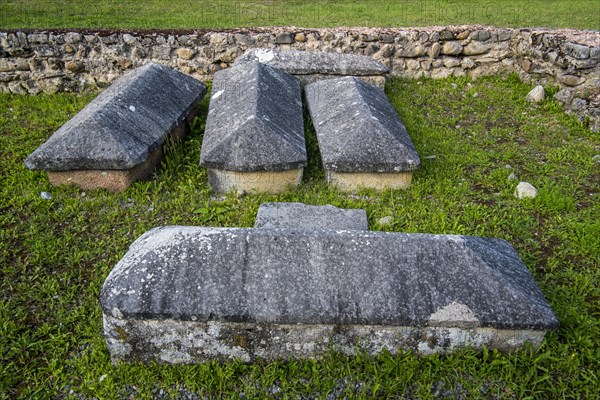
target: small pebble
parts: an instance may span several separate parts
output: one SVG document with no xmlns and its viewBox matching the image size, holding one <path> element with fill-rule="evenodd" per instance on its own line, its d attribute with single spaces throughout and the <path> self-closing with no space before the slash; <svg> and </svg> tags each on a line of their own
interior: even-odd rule
<svg viewBox="0 0 600 400">
<path fill-rule="evenodd" d="M 593 162 L 600 163 L 600 154 L 593 156 L 592 159 Z"/>
<path fill-rule="evenodd" d="M 539 103 L 544 99 L 545 95 L 545 91 L 543 86 L 539 85 L 538 85 L 529 92 L 526 97 L 526 101 L 534 103 Z"/>
<path fill-rule="evenodd" d="M 515 197 L 520 198 L 518 199 L 531 198 L 535 198 L 537 195 L 537 190 L 534 186 L 527 182 L 520 182 L 517 187 L 515 191 Z"/>
<path fill-rule="evenodd" d="M 511 181 L 516 181 L 518 180 L 518 176 L 513 172 L 508 176 L 508 180 Z"/>
<path fill-rule="evenodd" d="M 387 217 L 380 218 L 378 221 L 379 225 L 382 226 L 386 226 L 390 224 L 392 220 L 392 216 L 385 216 Z"/>
<path fill-rule="evenodd" d="M 451 83 L 451 87 L 456 89 L 458 85 L 455 83 Z"/>
<path fill-rule="evenodd" d="M 41 192 L 40 195 L 41 198 L 45 200 L 49 200 L 53 198 L 52 197 L 51 193 L 47 192 Z"/>
<path fill-rule="evenodd" d="M 129 109 L 130 111 L 135 112 L 136 110 L 135 106 L 131 105 L 130 104 Z"/>
</svg>

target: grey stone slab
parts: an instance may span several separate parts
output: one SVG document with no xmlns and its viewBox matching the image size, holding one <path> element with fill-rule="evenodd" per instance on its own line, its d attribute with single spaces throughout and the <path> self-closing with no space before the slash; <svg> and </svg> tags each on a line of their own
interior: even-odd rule
<svg viewBox="0 0 600 400">
<path fill-rule="evenodd" d="M 380 88 L 383 90 L 385 87 L 386 77 L 383 75 L 369 75 L 365 76 L 355 76 L 359 79 L 367 83 L 371 84 Z M 300 81 L 303 86 L 315 82 L 319 80 L 327 79 L 331 79 L 335 77 L 335 75 L 315 74 L 308 75 L 293 75 L 298 77 Z"/>
<path fill-rule="evenodd" d="M 305 87 L 306 100 L 317 136 L 324 168 L 328 171 L 345 172 L 381 172 L 385 173 L 412 172 L 420 166 L 420 160 L 410 137 L 396 111 L 382 90 L 352 77 L 346 77 L 314 82 Z"/>
<path fill-rule="evenodd" d="M 368 224 L 367 215 L 365 211 L 361 209 L 343 209 L 335 207 L 331 205 L 319 206 L 308 205 L 301 203 L 264 203 L 260 205 L 255 222 L 255 228 L 277 228 L 306 229 L 319 230 L 324 229 L 347 230 L 368 230 Z"/>
<path fill-rule="evenodd" d="M 460 346 L 487 347 L 511 350 L 528 342 L 539 346 L 546 330 L 558 328 L 558 321 L 516 251 L 504 240 L 461 236 L 323 230 L 216 228 L 171 226 L 153 229 L 138 239 L 106 278 L 100 297 L 107 343 L 114 360 L 155 360 L 172 363 L 201 361 L 213 358 L 239 357 L 243 359 L 315 356 L 330 348 L 350 352 L 359 348 L 375 354 L 385 348 L 393 352 L 407 348 L 423 353 L 449 351 Z"/>
<path fill-rule="evenodd" d="M 304 134 L 301 89 L 298 79 L 281 71 L 260 63 L 252 62 L 234 66 L 216 73 L 214 77 L 211 99 L 201 151 L 201 165 L 212 169 L 241 172 L 262 171 L 283 171 L 301 168 L 307 165 L 307 158 Z"/>
<path fill-rule="evenodd" d="M 338 75 L 363 76 L 384 75 L 389 72 L 389 68 L 377 61 L 369 57 L 360 55 L 329 52 L 316 52 L 292 50 L 281 50 L 258 48 L 248 50 L 234 62 L 234 66 L 246 62 L 260 62 L 285 71 L 290 74 L 297 75 L 311 75 L 315 74 L 324 75 Z"/>
<path fill-rule="evenodd" d="M 60 128 L 24 161 L 27 168 L 51 171 L 90 170 L 124 170 L 133 168 L 145 162 L 157 148 L 161 146 L 169 133 L 181 124 L 197 105 L 206 93 L 207 89 L 203 83 L 176 71 L 158 64 L 148 64 L 126 74 L 95 98 L 82 110 Z"/>
</svg>

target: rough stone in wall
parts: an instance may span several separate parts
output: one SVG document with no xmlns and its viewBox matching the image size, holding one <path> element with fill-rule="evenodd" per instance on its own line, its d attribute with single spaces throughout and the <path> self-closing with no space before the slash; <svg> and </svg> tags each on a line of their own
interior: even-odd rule
<svg viewBox="0 0 600 400">
<path fill-rule="evenodd" d="M 174 141 L 186 135 L 186 126 L 197 113 L 197 105 L 207 92 L 204 84 L 188 76 L 158 64 L 149 64 L 126 74 L 102 93 L 57 131 L 25 160 L 27 168 L 47 171 L 50 182 L 55 185 L 73 184 L 85 189 L 104 188 L 114 191 L 125 190 L 133 181 L 149 177 L 162 156 L 163 145 L 169 137 Z"/>
<path fill-rule="evenodd" d="M 592 98 L 600 91 L 600 33 L 592 31 L 527 29 L 508 29 L 478 26 L 451 26 L 447 27 L 397 28 L 349 28 L 313 29 L 292 27 L 282 28 L 257 28 L 247 32 L 232 31 L 146 32 L 99 32 L 85 31 L 61 33 L 50 31 L 21 32 L 11 31 L 0 32 L 0 92 L 27 93 L 92 90 L 106 87 L 126 71 L 151 62 L 158 62 L 201 80 L 211 80 L 215 72 L 228 67 L 248 49 L 257 48 L 366 55 L 389 68 L 392 76 L 442 78 L 452 76 L 477 77 L 502 73 L 517 73 L 525 81 L 546 86 L 554 85 L 573 88 L 575 104 L 566 104 L 565 108 L 577 114 L 582 120 L 591 119 L 591 126 L 600 125 L 600 112 Z"/>
<path fill-rule="evenodd" d="M 266 49 L 262 48 L 249 50 L 236 60 L 234 65 L 247 62 L 260 62 L 282 70 L 299 78 L 304 85 L 320 79 L 325 79 L 343 76 L 355 76 L 383 89 L 385 85 L 385 75 L 390 71 L 387 67 L 369 57 L 359 55 L 328 52 L 322 52 Z"/>
<path fill-rule="evenodd" d="M 235 191 L 280 193 L 290 186 L 297 186 L 301 181 L 303 169 L 307 164 L 307 156 L 305 143 L 300 83 L 298 79 L 280 70 L 258 62 L 247 62 L 238 64 L 215 74 L 211 98 L 201 152 L 201 165 L 208 168 L 209 183 L 214 191 L 221 192 Z"/>
<path fill-rule="evenodd" d="M 406 234 L 353 230 L 245 229 L 171 226 L 153 229 L 135 241 L 106 279 L 100 297 L 104 321 L 104 333 L 113 361 L 180 363 L 194 363 L 214 359 L 238 358 L 244 361 L 298 357 L 319 357 L 331 349 L 351 355 L 360 350 L 374 355 L 386 350 L 393 354 L 405 348 L 423 354 L 450 352 L 466 346 L 511 351 L 529 343 L 538 348 L 547 330 L 558 328 L 558 320 L 516 252 L 507 242 L 497 239 L 448 235 Z"/>
<path fill-rule="evenodd" d="M 317 136 L 321 156 L 328 182 L 344 190 L 354 190 L 360 187 L 366 187 L 378 189 L 391 188 L 406 188 L 410 185 L 413 172 L 420 166 L 420 160 L 408 133 L 393 107 L 381 89 L 352 77 L 341 78 L 318 81 L 305 87 L 306 100 Z"/>
</svg>

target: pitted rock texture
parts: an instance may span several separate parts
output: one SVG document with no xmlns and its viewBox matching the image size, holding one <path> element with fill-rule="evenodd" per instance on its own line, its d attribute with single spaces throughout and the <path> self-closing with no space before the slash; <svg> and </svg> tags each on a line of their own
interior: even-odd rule
<svg viewBox="0 0 600 400">
<path fill-rule="evenodd" d="M 492 345 L 502 349 L 513 349 L 527 341 L 538 346 L 546 330 L 558 328 L 557 319 L 514 249 L 504 240 L 461 236 L 391 233 L 345 230 L 259 229 L 187 227 L 173 226 L 153 229 L 138 239 L 106 278 L 100 298 L 105 320 L 105 334 L 114 358 L 130 357 L 143 360 L 167 349 L 180 351 L 181 359 L 170 353 L 167 358 L 186 362 L 227 355 L 249 360 L 262 354 L 251 349 L 263 349 L 269 357 L 315 355 L 330 343 L 332 328 L 338 343 L 370 342 L 377 339 L 388 343 L 384 348 L 415 348 L 422 352 L 446 350 L 466 345 Z M 277 337 L 285 341 L 277 332 L 308 332 L 316 330 L 320 339 L 294 345 L 279 350 L 270 341 Z M 237 333 L 223 336 L 218 331 L 224 327 Z M 150 349 L 134 343 L 154 343 Z M 398 331 L 411 333 L 406 337 L 397 336 Z M 435 340 L 423 339 L 430 333 Z M 220 351 L 227 343 L 230 350 Z M 169 340 L 179 343 L 175 348 Z"/>
<path fill-rule="evenodd" d="M 201 152 L 201 165 L 208 168 L 227 171 L 245 172 L 258 171 L 282 171 L 301 168 L 307 165 L 307 159 L 302 112 L 301 88 L 298 79 L 270 66 L 256 62 L 247 62 L 219 72 L 215 76 Z"/>
<path fill-rule="evenodd" d="M 305 93 L 309 110 L 316 132 L 324 169 L 328 172 L 351 173 L 403 173 L 415 171 L 420 166 L 420 160 L 408 133 L 393 107 L 382 90 L 352 77 L 341 78 L 319 81 L 306 86 Z M 377 176 L 373 175 L 368 178 L 375 181 Z M 369 184 L 368 179 L 363 184 Z"/>
<path fill-rule="evenodd" d="M 350 230 L 368 230 L 368 222 L 366 212 L 361 209 L 343 209 L 335 207 L 331 205 L 319 206 L 308 205 L 300 203 L 262 203 L 259 208 L 255 222 L 255 228 L 263 228 L 270 229 L 275 228 L 306 229 L 317 230 L 321 229 Z"/>
<path fill-rule="evenodd" d="M 25 160 L 27 168 L 51 171 L 110 170 L 129 170 L 146 162 L 156 150 L 159 150 L 168 135 L 182 124 L 193 111 L 207 91 L 204 84 L 184 74 L 158 64 L 148 64 L 125 75 L 103 92 L 57 131 Z"/>
<path fill-rule="evenodd" d="M 220 360 L 237 359 L 248 362 L 260 359 L 273 360 L 295 358 L 311 358 L 322 357 L 331 349 L 351 356 L 362 351 L 374 356 L 385 350 L 392 354 L 409 349 L 418 354 L 448 353 L 466 347 L 478 350 L 484 348 L 510 352 L 529 344 L 536 348 L 541 344 L 545 334 L 544 330 L 512 330 L 475 327 L 471 328 L 416 327 L 373 325 L 291 324 L 260 324 L 213 321 L 206 322 L 173 320 L 143 320 L 121 319 L 104 314 L 104 330 L 108 348 L 114 363 L 121 361 L 134 362 L 156 362 L 170 364 L 192 364 L 216 359 Z"/>
</svg>

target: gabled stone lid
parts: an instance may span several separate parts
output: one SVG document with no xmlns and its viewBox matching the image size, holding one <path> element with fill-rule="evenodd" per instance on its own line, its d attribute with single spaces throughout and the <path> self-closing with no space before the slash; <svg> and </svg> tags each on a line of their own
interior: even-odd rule
<svg viewBox="0 0 600 400">
<path fill-rule="evenodd" d="M 401 326 L 482 327 L 519 330 L 544 330 L 558 328 L 558 321 L 516 251 L 504 240 L 478 237 L 357 231 L 219 228 L 168 226 L 148 231 L 136 241 L 107 277 L 101 292 L 100 301 L 104 313 L 120 319 L 174 319 L 178 320 L 300 324 L 356 324 Z"/>
<path fill-rule="evenodd" d="M 308 106 L 316 132 L 324 168 L 328 170 L 342 172 L 406 172 L 416 170 L 420 165 L 420 160 L 410 137 L 396 111 L 382 90 L 354 77 L 346 77 L 318 81 L 305 86 L 305 94 Z"/>
<path fill-rule="evenodd" d="M 333 75 L 343 75 L 362 76 L 383 75 L 389 72 L 389 68 L 377 61 L 369 57 L 360 55 L 331 52 L 319 52 L 288 50 L 281 50 L 258 48 L 248 50 L 234 62 L 234 66 L 246 62 L 260 62 L 285 71 L 285 72 L 296 75 L 320 74 Z"/>
<path fill-rule="evenodd" d="M 223 170 L 242 172 L 271 170 L 280 171 L 300 168 L 307 165 L 307 157 L 304 134 L 301 89 L 298 79 L 282 71 L 257 62 L 248 62 L 215 73 L 213 82 L 211 99 L 201 151 L 201 166 Z"/>
<path fill-rule="evenodd" d="M 151 63 L 131 71 L 119 79 L 94 99 L 82 110 L 60 128 L 25 160 L 25 167 L 50 171 L 81 170 L 119 170 L 132 168 L 144 162 L 152 151 L 162 144 L 170 130 L 179 125 L 206 94 L 207 90 L 205 85 L 195 79 L 162 65 Z"/>
</svg>

